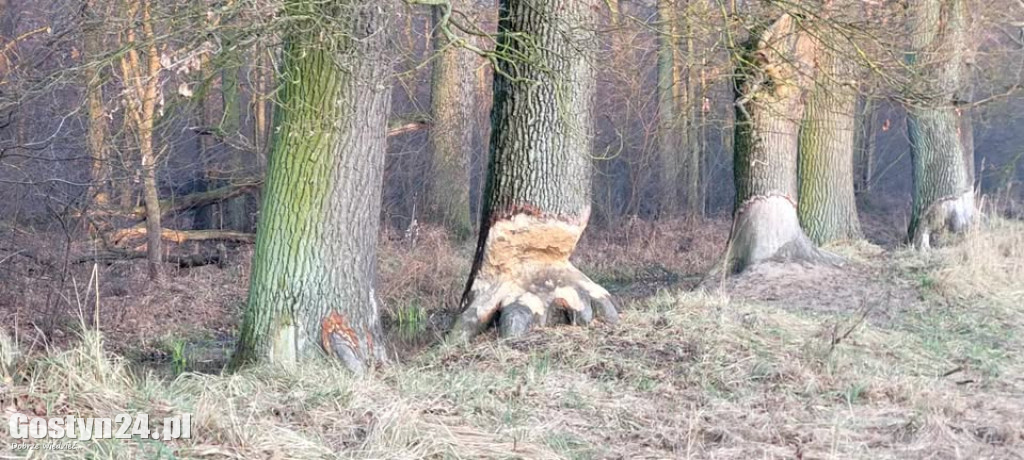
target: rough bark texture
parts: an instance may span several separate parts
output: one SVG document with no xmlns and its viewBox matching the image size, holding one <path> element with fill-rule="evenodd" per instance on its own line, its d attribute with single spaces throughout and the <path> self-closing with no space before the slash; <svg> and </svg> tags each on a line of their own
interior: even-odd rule
<svg viewBox="0 0 1024 460">
<path fill-rule="evenodd" d="M 857 98 L 852 79 L 852 70 L 837 53 L 842 50 L 841 37 L 830 36 L 831 29 L 826 26 L 816 34 L 820 39 L 815 47 L 815 68 L 813 88 L 809 95 L 800 136 L 799 169 L 799 203 L 798 212 L 800 223 L 808 237 L 818 245 L 836 241 L 858 239 L 861 235 L 854 191 L 853 157 L 854 151 L 854 123 Z"/>
<path fill-rule="evenodd" d="M 799 125 L 804 113 L 803 88 L 807 86 L 813 47 L 805 33 L 799 33 L 792 16 L 784 15 L 759 34 L 754 34 L 748 42 L 737 73 L 735 156 L 735 182 L 737 190 L 737 200 L 726 263 L 729 271 L 740 271 L 754 264 L 771 259 L 813 261 L 821 258 L 821 254 L 800 228 L 797 213 L 797 161 Z"/>
<path fill-rule="evenodd" d="M 339 359 L 353 372 L 361 373 L 370 360 L 384 358 L 378 305 L 373 289 L 389 95 L 384 29 L 389 4 L 367 0 L 292 0 L 286 4 L 286 14 L 303 23 L 302 17 L 331 17 L 331 30 L 319 30 L 313 22 L 297 24 L 285 45 L 280 93 L 252 270 L 249 297 L 233 366 L 262 360 L 286 365 L 324 353 Z"/>
<path fill-rule="evenodd" d="M 964 62 L 967 49 L 967 26 L 969 14 L 965 0 L 912 0 L 908 6 L 908 20 L 911 36 L 911 52 L 908 56 L 908 66 L 914 71 L 908 97 L 911 102 L 907 109 L 908 132 L 913 166 L 913 201 L 909 235 L 915 246 L 922 249 L 928 248 L 933 241 L 949 233 L 962 233 L 968 229 L 974 217 L 975 209 L 972 182 L 973 172 L 970 168 L 961 135 L 968 128 L 964 126 L 963 111 L 958 108 L 964 86 Z"/>
<path fill-rule="evenodd" d="M 474 130 L 473 116 L 475 107 L 475 69 L 478 59 L 474 53 L 451 42 L 439 28 L 444 27 L 455 30 L 453 25 L 445 23 L 443 7 L 434 7 L 434 50 L 438 55 L 434 61 L 431 87 L 432 125 L 427 137 L 432 157 L 432 172 L 426 191 L 426 211 L 429 220 L 444 225 L 452 235 L 461 240 L 469 237 L 472 231 L 469 202 L 469 166 Z M 451 7 L 464 12 L 475 2 L 462 0 L 452 2 Z"/>
<path fill-rule="evenodd" d="M 498 322 L 503 337 L 524 334 L 532 326 L 559 322 L 588 323 L 596 316 L 612 322 L 618 317 L 608 292 L 581 273 L 568 260 L 589 219 L 592 133 L 592 111 L 595 80 L 591 53 L 594 47 L 593 18 L 598 8 L 595 0 L 502 0 L 497 48 L 517 57 L 515 63 L 503 62 L 494 82 L 493 126 L 482 225 L 478 247 L 463 303 L 465 309 L 452 332 L 458 339 L 468 339 L 486 327 L 500 311 Z M 532 37 L 533 42 L 522 41 L 523 36 Z"/>
</svg>

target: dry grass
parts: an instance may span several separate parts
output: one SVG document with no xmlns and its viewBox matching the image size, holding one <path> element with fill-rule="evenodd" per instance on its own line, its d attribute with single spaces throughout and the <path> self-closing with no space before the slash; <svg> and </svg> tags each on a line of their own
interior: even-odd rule
<svg viewBox="0 0 1024 460">
<path fill-rule="evenodd" d="M 74 452 L 36 451 L 41 457 L 98 458 L 760 458 L 884 459 L 923 458 L 1024 458 L 1024 347 L 1021 290 L 1024 224 L 994 220 L 958 246 L 922 254 L 904 249 L 889 254 L 872 245 L 832 247 L 852 262 L 834 270 L 791 270 L 733 281 L 725 295 L 663 289 L 631 299 L 619 326 L 587 329 L 563 327 L 537 331 L 524 339 L 501 341 L 485 335 L 469 346 L 437 344 L 356 380 L 330 362 L 312 363 L 297 369 L 257 368 L 230 375 L 185 373 L 175 378 L 146 370 L 112 353 L 102 334 L 85 327 L 71 347 L 21 355 L 15 341 L 0 333 L 0 356 L 7 376 L 0 397 L 5 413 L 109 416 L 121 412 L 147 412 L 154 419 L 181 412 L 193 413 L 193 439 L 175 441 L 99 441 Z M 383 293 L 394 320 L 404 308 L 442 309 L 460 289 L 471 244 L 453 245 L 440 235 L 421 234 L 416 244 L 389 240 L 382 251 L 382 281 L 393 283 Z M 637 233 L 643 237 L 591 237 L 582 247 L 578 262 L 597 277 L 629 283 L 662 269 L 685 278 L 714 259 L 715 243 L 688 248 L 707 260 L 670 251 L 667 241 L 708 228 L 681 226 Z"/>
</svg>

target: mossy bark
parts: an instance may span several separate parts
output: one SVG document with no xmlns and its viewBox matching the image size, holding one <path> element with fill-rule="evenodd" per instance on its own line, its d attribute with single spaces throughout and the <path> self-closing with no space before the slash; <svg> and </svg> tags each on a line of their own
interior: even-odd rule
<svg viewBox="0 0 1024 460">
<path fill-rule="evenodd" d="M 799 173 L 799 199 L 798 214 L 801 226 L 812 241 L 819 245 L 836 241 L 859 239 L 861 235 L 855 200 L 853 163 L 854 149 L 854 123 L 857 99 L 852 83 L 852 70 L 839 54 L 842 38 L 830 36 L 831 29 L 826 26 L 816 35 L 814 84 L 808 98 L 803 123 L 800 132 Z"/>
<path fill-rule="evenodd" d="M 754 34 L 744 48 L 737 74 L 735 149 L 734 169 L 737 199 L 726 262 L 727 270 L 737 272 L 765 260 L 800 261 L 816 261 L 822 259 L 822 255 L 801 229 L 797 214 L 797 175 L 798 131 L 804 112 L 803 93 L 810 70 L 813 46 L 806 34 L 800 33 L 792 16 L 784 14 L 760 33 Z"/>
<path fill-rule="evenodd" d="M 473 144 L 474 126 L 473 118 L 476 102 L 475 92 L 471 89 L 476 87 L 475 68 L 479 60 L 474 53 L 450 41 L 440 28 L 445 27 L 456 29 L 452 24 L 442 24 L 442 7 L 435 7 L 433 40 L 435 56 L 432 73 L 431 90 L 432 126 L 428 133 L 428 140 L 432 163 L 432 170 L 426 190 L 426 208 L 428 220 L 441 224 L 457 239 L 467 239 L 472 232 L 469 199 L 470 174 L 469 167 Z M 464 11 L 473 3 L 466 1 L 453 1 L 451 7 L 459 11 Z"/>
<path fill-rule="evenodd" d="M 609 293 L 581 273 L 568 260 L 589 219 L 592 135 L 592 115 L 595 80 L 592 51 L 596 48 L 594 30 L 597 0 L 502 0 L 497 49 L 516 61 L 502 61 L 495 76 L 490 155 L 480 237 L 463 304 L 465 308 L 452 333 L 458 338 L 467 340 L 487 326 L 497 315 L 502 335 L 513 336 L 525 333 L 533 326 L 566 321 L 588 323 L 596 316 L 612 322 L 618 317 Z"/>
<path fill-rule="evenodd" d="M 254 362 L 270 362 L 287 365 L 325 353 L 341 360 L 351 371 L 362 372 L 369 360 L 384 358 L 378 305 L 373 288 L 376 266 L 376 250 L 389 102 L 388 71 L 383 27 L 387 4 L 368 0 L 329 1 L 291 0 L 286 5 L 286 14 L 300 22 L 307 17 L 332 17 L 332 31 L 319 31 L 314 23 L 298 24 L 289 35 L 284 49 L 279 108 L 275 112 L 273 136 L 254 257 L 249 295 L 233 366 Z"/>
<path fill-rule="evenodd" d="M 912 52 L 907 55 L 908 66 L 913 72 L 906 96 L 910 102 L 907 108 L 908 134 L 913 167 L 913 200 L 909 236 L 916 248 L 928 248 L 934 240 L 950 233 L 963 233 L 969 229 L 975 213 L 972 178 L 973 146 L 966 148 L 961 134 L 970 128 L 959 105 L 963 102 L 962 94 L 967 86 L 964 78 L 969 11 L 965 0 L 914 0 L 908 3 L 908 22 L 910 30 Z"/>
</svg>

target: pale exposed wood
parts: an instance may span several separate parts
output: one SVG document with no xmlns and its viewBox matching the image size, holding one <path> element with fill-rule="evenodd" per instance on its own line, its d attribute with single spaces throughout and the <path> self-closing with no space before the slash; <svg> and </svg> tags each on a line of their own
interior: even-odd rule
<svg viewBox="0 0 1024 460">
<path fill-rule="evenodd" d="M 161 239 L 171 242 L 180 244 L 189 241 L 208 241 L 213 240 L 232 241 L 250 243 L 255 242 L 256 234 L 233 231 L 221 230 L 183 230 L 161 229 Z M 145 227 L 133 227 L 127 229 L 117 230 L 110 238 L 111 243 L 115 245 L 122 245 L 131 239 L 146 237 L 149 230 Z"/>
</svg>

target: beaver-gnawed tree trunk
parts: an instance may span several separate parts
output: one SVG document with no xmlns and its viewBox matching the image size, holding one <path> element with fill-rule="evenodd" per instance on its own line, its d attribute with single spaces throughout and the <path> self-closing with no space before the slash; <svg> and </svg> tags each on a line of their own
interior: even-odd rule
<svg viewBox="0 0 1024 460">
<path fill-rule="evenodd" d="M 908 12 L 912 51 L 906 60 L 913 73 L 908 95 L 907 121 L 913 167 L 913 200 L 909 237 L 917 248 L 927 249 L 935 239 L 949 233 L 963 233 L 969 228 L 975 213 L 972 179 L 973 171 L 967 160 L 967 152 L 962 137 L 965 130 L 971 129 L 962 118 L 966 112 L 958 107 L 964 87 L 964 69 L 967 50 L 967 27 L 969 14 L 965 0 L 911 0 Z"/>
<path fill-rule="evenodd" d="M 857 96 L 853 84 L 853 69 L 839 53 L 846 49 L 840 36 L 826 24 L 816 32 L 814 82 L 807 101 L 803 124 L 800 131 L 799 172 L 799 199 L 798 214 L 800 223 L 808 237 L 818 245 L 836 241 L 858 239 L 861 235 L 855 200 L 853 162 Z"/>
<path fill-rule="evenodd" d="M 378 306 L 373 288 L 390 89 L 384 84 L 389 68 L 384 50 L 387 35 L 383 29 L 387 6 L 375 0 L 289 0 L 285 13 L 299 21 L 285 44 L 280 93 L 252 269 L 251 286 L 233 367 L 253 362 L 289 364 L 326 352 L 359 374 L 370 360 L 384 357 Z M 331 18 L 329 29 L 318 29 L 324 18 Z"/>
<path fill-rule="evenodd" d="M 735 273 L 765 260 L 800 261 L 818 261 L 825 257 L 801 230 L 797 214 L 797 162 L 799 125 L 804 113 L 803 93 L 814 47 L 805 33 L 800 33 L 792 17 L 785 14 L 758 34 L 754 33 L 746 45 L 737 73 L 735 156 L 734 168 L 737 199 L 733 226 L 726 261 L 726 269 Z"/>
<path fill-rule="evenodd" d="M 472 231 L 469 200 L 469 188 L 470 184 L 469 165 L 472 152 L 474 130 L 473 116 L 476 108 L 475 87 L 475 69 L 478 59 L 475 53 L 451 41 L 441 28 L 446 26 L 453 34 L 457 28 L 447 22 L 445 16 L 452 9 L 466 13 L 466 8 L 471 7 L 473 2 L 463 0 L 451 2 L 451 6 L 435 6 L 433 16 L 434 32 L 433 36 L 435 57 L 432 70 L 431 95 L 432 126 L 428 133 L 432 174 L 426 188 L 426 213 L 428 220 L 441 224 L 456 238 L 461 240 L 469 237 Z"/>
<path fill-rule="evenodd" d="M 452 332 L 456 338 L 466 340 L 484 329 L 497 314 L 502 336 L 520 336 L 532 327 L 556 322 L 589 323 L 595 316 L 611 323 L 618 315 L 609 293 L 574 267 L 568 260 L 589 219 L 592 133 L 592 110 L 595 80 L 591 51 L 595 47 L 593 30 L 596 0 L 502 0 L 497 49 L 516 62 L 501 61 L 494 83 L 493 125 L 481 232 L 471 274 L 463 300 L 464 311 Z"/>
</svg>

